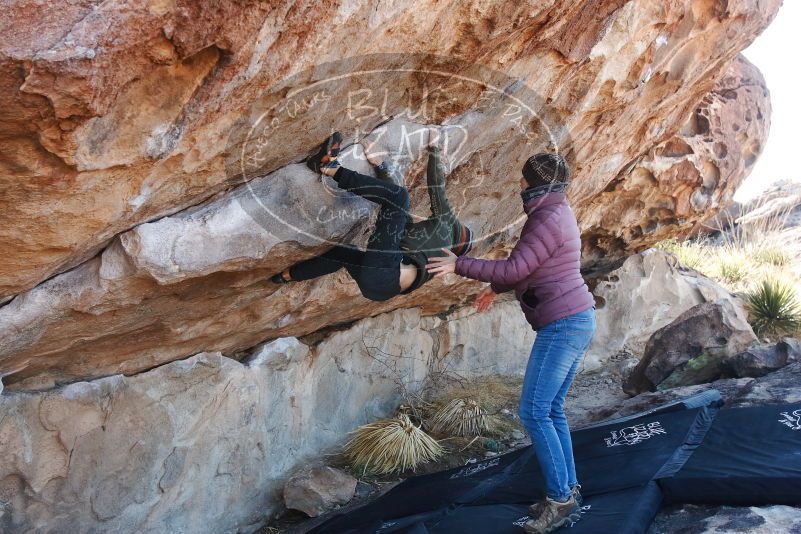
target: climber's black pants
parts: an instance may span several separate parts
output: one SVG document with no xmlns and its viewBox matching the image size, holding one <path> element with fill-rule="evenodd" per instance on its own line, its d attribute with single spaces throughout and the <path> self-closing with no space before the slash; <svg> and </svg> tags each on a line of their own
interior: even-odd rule
<svg viewBox="0 0 801 534">
<path fill-rule="evenodd" d="M 320 256 L 299 263 L 290 268 L 290 278 L 294 280 L 306 280 L 332 273 L 344 267 L 356 282 L 365 298 L 376 301 L 383 301 L 398 295 L 401 291 L 399 283 L 401 258 L 400 243 L 404 235 L 409 209 L 409 194 L 405 187 L 340 167 L 334 177 L 341 188 L 359 195 L 368 200 L 377 203 L 380 207 L 374 230 L 368 241 L 366 250 L 362 251 L 350 246 L 336 246 Z"/>
</svg>

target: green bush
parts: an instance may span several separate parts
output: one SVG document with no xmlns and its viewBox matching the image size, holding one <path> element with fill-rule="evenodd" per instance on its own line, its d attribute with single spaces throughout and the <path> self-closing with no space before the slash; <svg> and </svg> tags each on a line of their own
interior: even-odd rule
<svg viewBox="0 0 801 534">
<path fill-rule="evenodd" d="M 769 333 L 791 333 L 797 331 L 801 325 L 801 308 L 794 289 L 791 285 L 776 279 L 768 279 L 763 281 L 753 290 L 745 295 L 752 325 L 758 334 Z"/>
</svg>

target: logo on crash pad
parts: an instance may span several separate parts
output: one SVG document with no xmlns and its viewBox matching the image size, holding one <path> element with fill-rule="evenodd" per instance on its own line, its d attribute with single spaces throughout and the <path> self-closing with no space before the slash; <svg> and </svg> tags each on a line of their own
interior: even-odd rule
<svg viewBox="0 0 801 534">
<path fill-rule="evenodd" d="M 666 431 L 662 426 L 660 422 L 656 421 L 651 423 L 635 425 L 611 432 L 611 437 L 605 439 L 606 447 L 611 447 L 623 445 L 636 445 L 657 435 L 667 435 Z"/>
<path fill-rule="evenodd" d="M 781 412 L 779 422 L 784 425 L 787 426 L 793 430 L 801 430 L 801 409 L 790 412 Z"/>
<path fill-rule="evenodd" d="M 390 522 L 385 522 L 376 530 L 376 534 L 380 534 L 383 531 L 388 528 L 390 528 L 398 524 L 398 522 L 396 521 L 388 521 Z"/>
<path fill-rule="evenodd" d="M 452 479 L 467 477 L 492 467 L 496 466 L 500 464 L 500 458 L 494 458 L 494 459 L 474 465 L 468 466 L 452 474 L 449 478 Z"/>
</svg>

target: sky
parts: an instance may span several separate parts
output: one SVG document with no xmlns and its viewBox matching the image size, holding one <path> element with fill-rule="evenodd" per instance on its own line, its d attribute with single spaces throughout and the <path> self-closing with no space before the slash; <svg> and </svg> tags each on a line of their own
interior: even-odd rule
<svg viewBox="0 0 801 534">
<path fill-rule="evenodd" d="M 772 106 L 771 125 L 767 142 L 751 173 L 737 191 L 735 199 L 742 202 L 757 195 L 773 182 L 784 179 L 801 182 L 801 167 L 796 156 L 801 154 L 799 129 L 801 125 L 801 96 L 799 92 L 801 85 L 801 58 L 801 0 L 785 0 L 776 17 L 766 29 L 743 53 L 749 61 L 758 67 L 763 75 L 770 93 Z"/>
</svg>

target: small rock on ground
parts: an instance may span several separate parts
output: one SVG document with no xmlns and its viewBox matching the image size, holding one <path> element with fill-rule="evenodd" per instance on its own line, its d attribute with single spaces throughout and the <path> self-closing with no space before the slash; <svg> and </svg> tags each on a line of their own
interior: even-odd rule
<svg viewBox="0 0 801 534">
<path fill-rule="evenodd" d="M 353 498 L 357 484 L 357 480 L 349 474 L 331 467 L 323 466 L 305 470 L 291 477 L 286 483 L 284 489 L 284 496 L 285 504 L 288 509 L 298 510 L 311 517 L 315 517 L 337 506 L 344 505 Z"/>
</svg>

